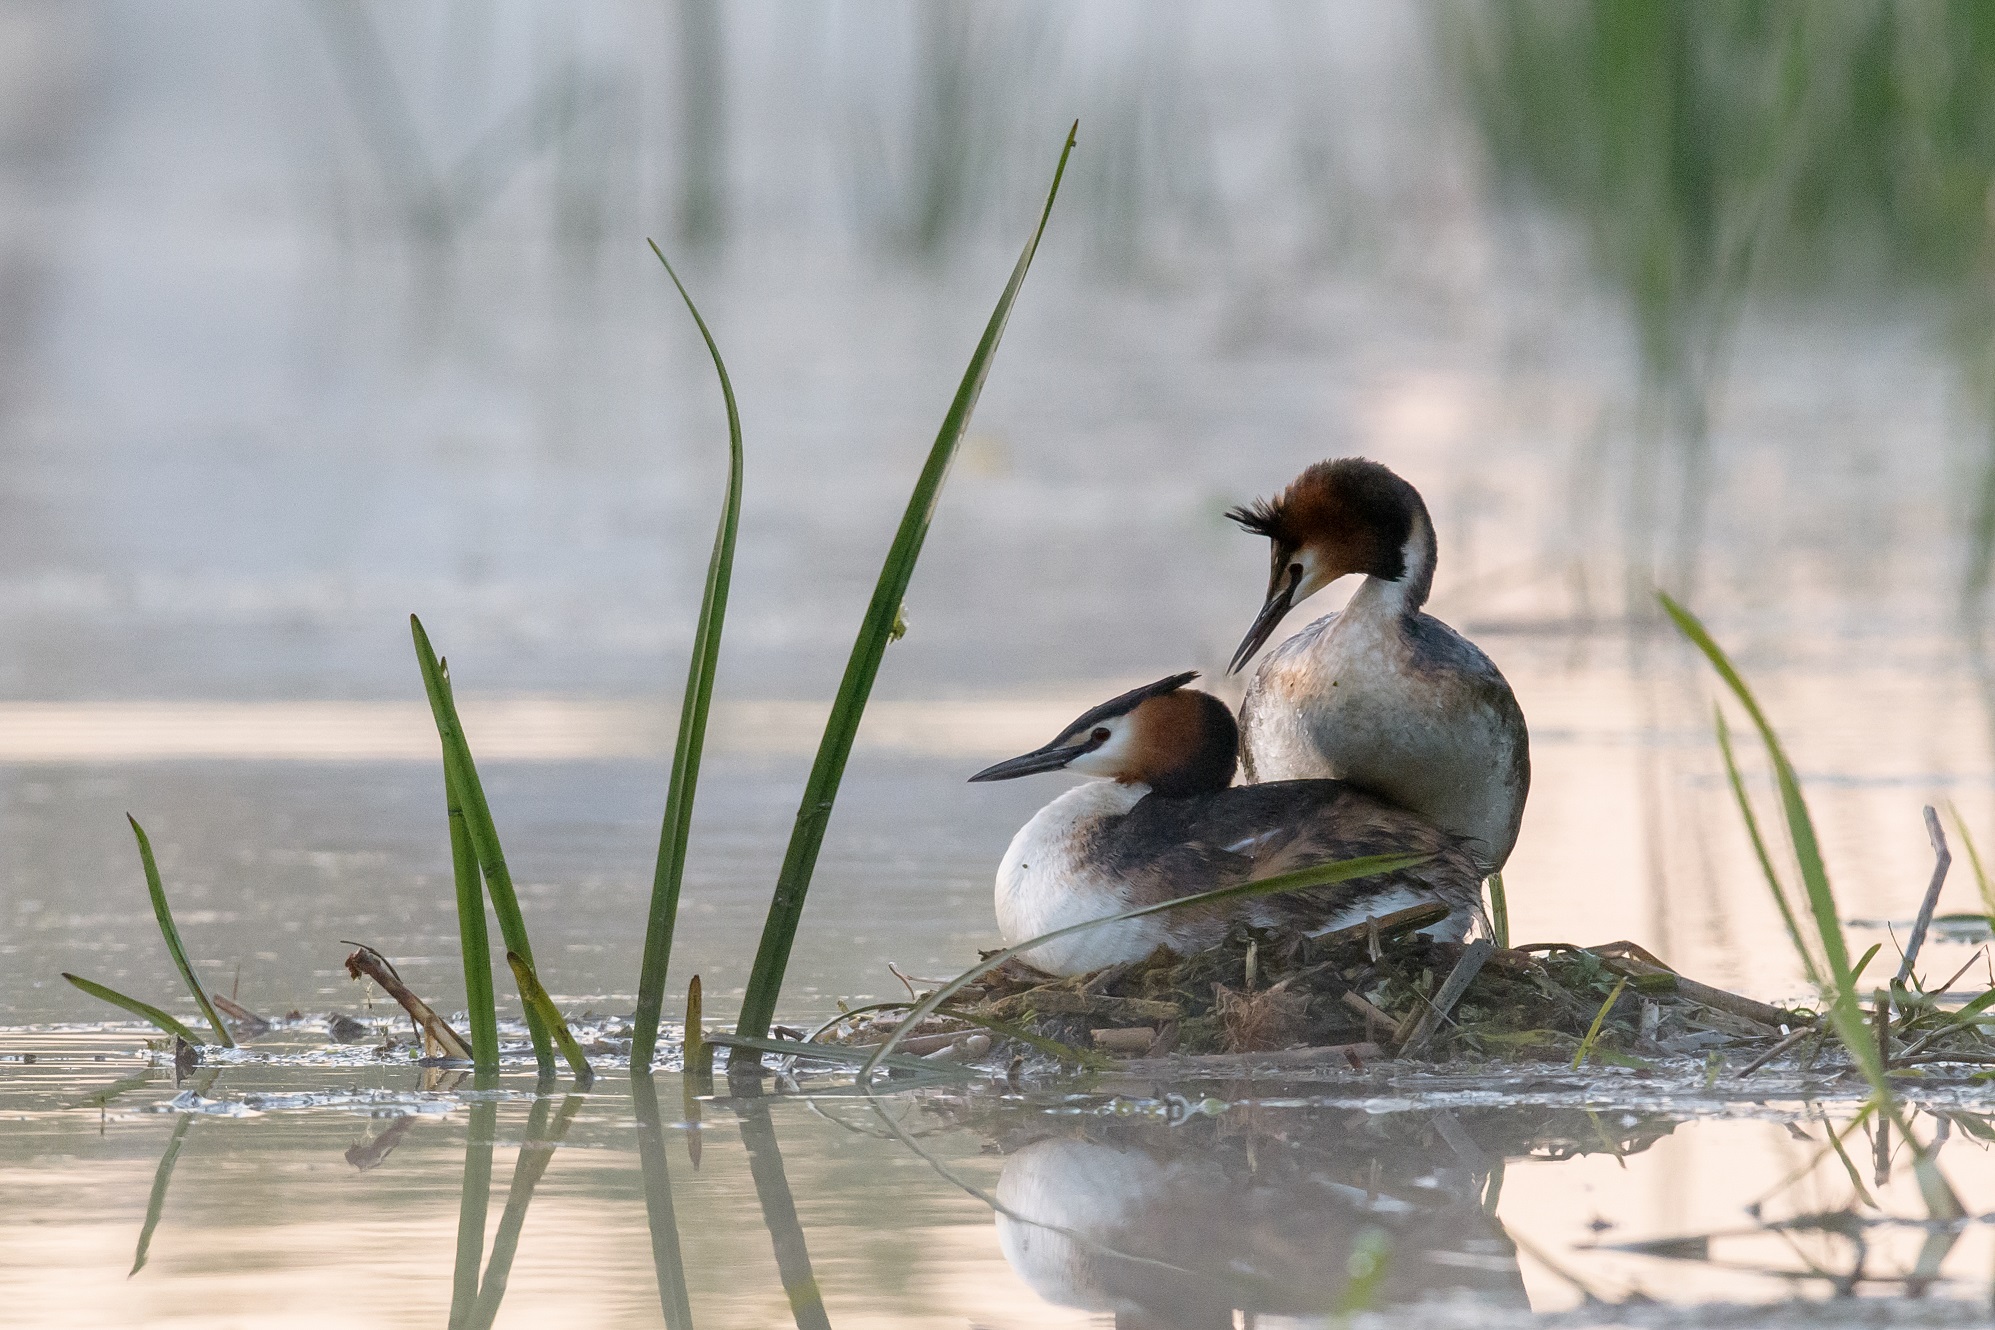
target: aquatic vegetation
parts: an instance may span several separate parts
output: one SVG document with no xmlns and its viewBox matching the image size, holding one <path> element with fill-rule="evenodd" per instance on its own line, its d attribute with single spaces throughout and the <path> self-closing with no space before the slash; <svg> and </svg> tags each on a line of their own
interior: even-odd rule
<svg viewBox="0 0 1995 1330">
<path fill-rule="evenodd" d="M 1771 764 L 1799 878 L 1814 929 L 1813 938 L 1804 938 L 1759 830 L 1757 818 L 1739 775 L 1720 715 L 1719 732 L 1731 783 L 1761 866 L 1800 958 L 1826 1004 L 1826 1017 L 1851 1060 L 1872 1088 L 1873 1106 L 1879 1117 L 1895 1124 L 1913 1152 L 1915 1171 L 1933 1217 L 1952 1219 L 1964 1213 L 1958 1199 L 1902 1116 L 1889 1080 L 1892 996 L 1881 992 L 1875 1002 L 1875 1026 L 1865 1021 L 1841 917 L 1799 779 L 1778 737 L 1745 680 L 1696 616 L 1665 594 L 1659 595 L 1662 607 L 1688 639 L 1701 651 L 1752 721 Z M 1995 1003 L 1995 989 L 1985 996 Z"/>
<path fill-rule="evenodd" d="M 1051 213 L 1079 127 L 1077 121 L 1065 140 L 1037 227 L 1021 254 L 975 350 L 921 472 L 885 560 L 846 667 L 804 791 L 765 922 L 738 1021 L 737 1034 L 753 1039 L 768 1034 L 814 869 L 851 749 L 888 644 L 902 632 L 901 608 L 955 452 L 966 431 L 1012 309 Z"/>
<path fill-rule="evenodd" d="M 585 1086 L 595 1074 L 580 1046 L 528 960 L 508 949 L 506 959 L 516 978 L 523 1000 L 528 1010 L 537 1014 L 542 1022 L 553 1034 L 558 1047 L 579 1082 Z"/>
<path fill-rule="evenodd" d="M 447 786 L 463 812 L 470 845 L 476 856 L 507 951 L 518 954 L 531 967 L 534 960 L 524 921 L 492 817 L 455 705 L 447 669 L 437 656 L 417 616 L 411 614 L 410 622 L 416 653 L 442 747 Z M 526 1003 L 525 1016 L 538 1067 L 543 1076 L 553 1075 L 553 1050 L 545 1014 Z M 470 930 L 465 930 L 465 941 L 471 942 Z M 460 910 L 460 929 L 465 927 Z"/>
<path fill-rule="evenodd" d="M 496 1002 L 490 962 L 490 951 L 480 870 L 457 783 L 451 777 L 446 763 L 446 802 L 457 918 L 460 932 L 460 956 L 464 977 L 472 1060 L 479 1071 L 495 1071 L 499 1064 L 499 1044 L 496 1020 Z"/>
<path fill-rule="evenodd" d="M 167 948 L 185 984 L 216 1035 L 216 1042 L 225 1049 L 234 1047 L 234 1040 L 215 1010 L 193 970 L 174 922 L 148 837 L 135 818 L 126 815 L 135 836 L 155 918 Z M 146 1019 L 164 1031 L 193 1045 L 202 1042 L 185 1025 L 158 1008 L 118 992 L 109 987 L 65 972 L 62 977 L 80 990 Z"/>
<path fill-rule="evenodd" d="M 686 289 L 654 242 L 652 249 L 682 297 L 713 359 L 725 404 L 729 438 L 728 482 L 707 572 L 676 737 L 647 922 L 632 1041 L 632 1064 L 649 1066 L 654 1059 L 694 803 L 730 586 L 741 502 L 743 447 L 738 409 L 726 368 L 714 339 Z"/>
</svg>

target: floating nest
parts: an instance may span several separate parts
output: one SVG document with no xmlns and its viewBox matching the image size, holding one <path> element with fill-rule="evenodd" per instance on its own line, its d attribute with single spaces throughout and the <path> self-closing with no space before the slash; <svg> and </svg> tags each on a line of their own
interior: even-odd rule
<svg viewBox="0 0 1995 1330">
<path fill-rule="evenodd" d="M 1518 949 L 1434 941 L 1417 932 L 1446 914 L 1441 906 L 1422 906 L 1312 939 L 1238 926 L 1217 946 L 1187 957 L 1161 951 L 1141 962 L 1059 979 L 1010 960 L 901 1042 L 909 1052 L 985 1051 L 987 1034 L 1082 1063 L 1167 1060 L 1177 1070 L 1232 1062 L 1362 1066 L 1369 1059 L 1390 1056 L 1431 1060 L 1590 1061 L 1639 1067 L 1651 1058 L 1751 1045 L 1772 1045 L 1814 1023 L 1813 1015 L 1772 1006 L 1687 979 L 1632 942 L 1586 947 L 1556 944 Z M 876 1043 L 902 1019 L 897 1013 L 855 1014 L 825 1038 L 855 1045 Z"/>
</svg>

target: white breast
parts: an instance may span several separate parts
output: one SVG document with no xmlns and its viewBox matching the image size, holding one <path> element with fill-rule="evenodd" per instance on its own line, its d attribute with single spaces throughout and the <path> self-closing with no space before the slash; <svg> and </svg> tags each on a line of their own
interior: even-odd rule
<svg viewBox="0 0 1995 1330">
<path fill-rule="evenodd" d="M 1124 884 L 1087 863 L 1085 851 L 1100 823 L 1125 815 L 1148 792 L 1148 786 L 1097 780 L 1073 788 L 1039 811 L 1014 837 L 997 871 L 995 895 L 996 917 L 1006 947 L 1058 929 L 1117 913 L 1132 907 Z M 1158 916 L 1097 927 L 1025 953 L 1023 959 L 1036 967 L 1062 976 L 1145 958 L 1165 940 Z"/>
</svg>

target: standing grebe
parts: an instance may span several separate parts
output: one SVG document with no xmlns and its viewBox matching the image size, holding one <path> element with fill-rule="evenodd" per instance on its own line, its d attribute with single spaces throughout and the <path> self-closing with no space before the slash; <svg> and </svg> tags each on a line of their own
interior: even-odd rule
<svg viewBox="0 0 1995 1330">
<path fill-rule="evenodd" d="M 1327 615 L 1287 639 L 1262 661 L 1240 707 L 1245 774 L 1250 782 L 1326 778 L 1346 780 L 1466 840 L 1488 873 L 1502 868 L 1517 838 L 1529 785 L 1529 747 L 1525 719 L 1505 678 L 1481 650 L 1421 608 L 1431 591 L 1437 543 L 1425 504 L 1413 486 L 1379 463 L 1346 457 L 1310 466 L 1277 498 L 1228 513 L 1241 527 L 1270 539 L 1273 555 L 1267 599 L 1229 667 L 1236 672 L 1261 647 L 1291 607 L 1347 573 L 1366 578 L 1343 612 Z"/>
<path fill-rule="evenodd" d="M 1198 675 L 1190 671 L 1138 688 L 1088 711 L 1040 749 L 992 766 L 969 779 L 988 781 L 1064 769 L 1104 778 L 1079 785 L 1043 808 L 1015 835 L 997 873 L 995 912 L 1007 946 L 1088 919 L 1328 862 L 1378 854 L 1419 853 L 1434 857 L 1397 872 L 1260 898 L 1166 912 L 1101 927 L 1036 948 L 1024 958 L 1042 970 L 1065 976 L 1145 958 L 1161 947 L 1187 954 L 1218 943 L 1234 921 L 1314 933 L 1355 923 L 1415 904 L 1439 900 L 1455 912 L 1428 931 L 1453 940 L 1463 936 L 1479 912 L 1481 868 L 1463 845 L 1414 816 L 1336 780 L 1305 780 L 1232 787 L 1239 733 L 1229 708 L 1210 694 L 1182 687 Z"/>
</svg>

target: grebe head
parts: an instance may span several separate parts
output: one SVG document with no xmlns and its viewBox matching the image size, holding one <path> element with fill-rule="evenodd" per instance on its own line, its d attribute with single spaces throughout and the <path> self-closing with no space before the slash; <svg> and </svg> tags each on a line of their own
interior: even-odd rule
<svg viewBox="0 0 1995 1330">
<path fill-rule="evenodd" d="M 1044 747 L 994 765 L 969 778 L 973 782 L 1001 780 L 1042 772 L 1065 769 L 1128 783 L 1140 783 L 1169 798 L 1223 790 L 1231 784 L 1237 763 L 1238 729 L 1230 709 L 1218 697 L 1183 686 L 1198 676 L 1196 671 L 1174 675 L 1119 696 L 1084 713 Z"/>
<path fill-rule="evenodd" d="M 1311 465 L 1278 496 L 1230 511 L 1227 515 L 1248 531 L 1271 541 L 1271 575 L 1265 603 L 1230 664 L 1228 673 L 1238 671 L 1262 646 L 1291 607 L 1348 573 L 1364 574 L 1386 585 L 1395 606 L 1411 613 L 1425 601 L 1431 589 L 1436 543 L 1425 505 L 1416 488 L 1383 465 L 1361 458 L 1340 458 Z"/>
</svg>

